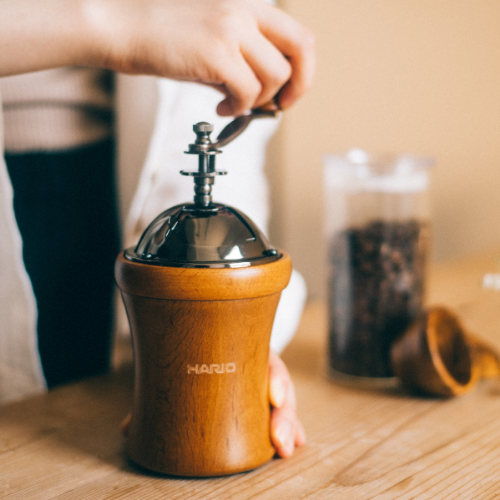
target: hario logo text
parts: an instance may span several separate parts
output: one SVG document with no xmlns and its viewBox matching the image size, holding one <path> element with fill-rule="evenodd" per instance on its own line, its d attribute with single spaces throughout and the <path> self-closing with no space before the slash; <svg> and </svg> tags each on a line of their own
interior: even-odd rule
<svg viewBox="0 0 500 500">
<path fill-rule="evenodd" d="M 187 371 L 188 375 L 193 373 L 198 375 L 201 374 L 211 374 L 215 373 L 219 374 L 228 373 L 232 373 L 236 371 L 236 363 L 223 363 L 221 364 L 205 364 L 187 365 Z"/>
</svg>

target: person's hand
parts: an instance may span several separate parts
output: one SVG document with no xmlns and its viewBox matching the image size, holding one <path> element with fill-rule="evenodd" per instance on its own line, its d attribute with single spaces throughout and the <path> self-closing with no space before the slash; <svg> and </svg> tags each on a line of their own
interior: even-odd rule
<svg viewBox="0 0 500 500">
<path fill-rule="evenodd" d="M 306 438 L 304 429 L 296 414 L 296 403 L 294 386 L 286 366 L 277 353 L 271 350 L 269 360 L 269 369 L 270 399 L 272 407 L 271 418 L 271 439 L 278 455 L 284 458 L 288 457 L 292 455 L 296 446 L 301 446 L 306 443 Z"/>
<path fill-rule="evenodd" d="M 0 75 L 12 74 L 65 65 L 90 65 L 133 74 L 148 74 L 209 85 L 221 91 L 226 97 L 217 107 L 220 115 L 236 115 L 267 102 L 279 93 L 278 103 L 282 109 L 291 106 L 310 86 L 314 69 L 314 37 L 306 28 L 282 11 L 260 0 L 71 0 L 0 0 L 0 44 L 2 48 Z"/>
<path fill-rule="evenodd" d="M 101 64 L 121 72 L 154 74 L 174 79 L 194 81 L 209 85 L 221 91 L 227 97 L 217 106 L 220 115 L 235 115 L 268 102 L 282 89 L 279 95 L 279 104 L 283 109 L 294 103 L 311 84 L 314 62 L 313 36 L 308 30 L 284 12 L 260 0 L 107 0 L 94 0 L 96 23 L 107 45 Z"/>
</svg>

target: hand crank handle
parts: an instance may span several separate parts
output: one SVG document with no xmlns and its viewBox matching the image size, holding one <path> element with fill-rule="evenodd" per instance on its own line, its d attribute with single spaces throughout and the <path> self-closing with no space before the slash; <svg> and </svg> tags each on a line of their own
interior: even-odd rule
<svg viewBox="0 0 500 500">
<path fill-rule="evenodd" d="M 218 136 L 216 142 L 211 147 L 212 150 L 218 149 L 226 145 L 242 133 L 248 126 L 252 120 L 257 118 L 276 117 L 280 115 L 280 109 L 276 102 L 276 98 L 257 108 L 252 109 L 249 113 L 237 117 L 224 128 Z"/>
</svg>

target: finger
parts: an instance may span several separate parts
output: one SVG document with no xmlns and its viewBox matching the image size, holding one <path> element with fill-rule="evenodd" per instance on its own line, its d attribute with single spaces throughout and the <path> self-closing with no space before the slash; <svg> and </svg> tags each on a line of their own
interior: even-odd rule
<svg viewBox="0 0 500 500">
<path fill-rule="evenodd" d="M 258 107 L 272 100 L 291 77 L 292 73 L 292 66 L 282 53 L 259 32 L 255 36 L 241 47 L 242 54 L 262 86 L 262 90 L 256 101 L 252 107 Z"/>
<path fill-rule="evenodd" d="M 293 69 L 292 76 L 284 86 L 280 92 L 278 98 L 278 104 L 281 109 L 285 109 L 290 107 L 309 89 L 312 84 L 312 77 L 314 70 L 314 61 L 300 62 L 295 59 L 290 57 L 290 62 Z M 311 66 L 309 68 L 305 66 Z"/>
<path fill-rule="evenodd" d="M 298 419 L 294 411 L 282 408 L 273 408 L 271 415 L 271 440 L 276 452 L 280 457 L 285 458 L 292 455 L 296 446 L 298 447 L 306 444 L 306 435 L 302 424 Z"/>
<path fill-rule="evenodd" d="M 199 72 L 205 76 L 198 81 L 209 85 L 223 93 L 226 97 L 217 107 L 218 114 L 222 116 L 229 116 L 242 114 L 252 108 L 262 90 L 262 85 L 242 54 L 239 47 L 229 46 L 219 40 L 216 44 L 215 40 L 211 52 L 211 58 Z"/>
<path fill-rule="evenodd" d="M 278 408 L 282 407 L 286 403 L 286 407 L 290 407 L 294 412 L 296 406 L 295 395 L 290 375 L 286 366 L 279 356 L 275 351 L 271 350 L 269 357 L 269 388 L 270 400 L 273 407 Z"/>
<path fill-rule="evenodd" d="M 220 79 L 223 83 L 214 85 L 213 86 L 222 92 L 227 97 L 217 105 L 217 113 L 221 116 L 233 116 L 240 115 L 251 109 L 261 93 L 262 87 L 256 76 L 240 54 L 241 61 L 239 65 L 234 64 L 229 68 L 225 68 Z"/>
<path fill-rule="evenodd" d="M 296 414 L 296 400 L 294 386 L 286 366 L 277 353 L 271 349 L 269 359 L 270 400 L 273 407 L 271 414 L 271 440 L 279 457 L 286 458 L 293 454 L 295 446 L 302 446 L 306 441 L 304 429 Z"/>
<path fill-rule="evenodd" d="M 313 78 L 315 66 L 315 47 L 314 34 L 290 16 L 278 9 L 267 6 L 269 8 L 259 10 L 259 27 L 262 33 L 272 43 L 287 57 L 292 68 L 292 73 L 291 77 L 279 95 L 279 104 L 283 109 L 290 106 L 310 88 Z"/>
<path fill-rule="evenodd" d="M 285 458 L 290 456 L 293 454 L 295 446 L 295 427 L 293 423 L 279 414 L 279 410 L 275 409 L 273 411 L 271 423 L 271 440 L 276 452 L 280 457 Z"/>
</svg>

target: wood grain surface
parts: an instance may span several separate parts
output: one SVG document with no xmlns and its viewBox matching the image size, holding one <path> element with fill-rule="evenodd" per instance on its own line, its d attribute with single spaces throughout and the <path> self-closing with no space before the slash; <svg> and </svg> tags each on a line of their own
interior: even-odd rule
<svg viewBox="0 0 500 500">
<path fill-rule="evenodd" d="M 271 499 L 344 499 L 348 500 L 393 499 L 483 500 L 500 498 L 500 383 L 496 380 L 482 381 L 469 394 L 449 399 L 414 397 L 397 388 L 386 390 L 366 390 L 332 383 L 325 375 L 326 311 L 323 303 L 308 304 L 297 336 L 283 355 L 295 379 L 299 411 L 308 435 L 308 443 L 287 460 L 274 459 L 256 470 L 221 478 L 191 480 L 152 474 L 134 466 L 126 460 L 119 425 L 132 403 L 132 367 L 125 360 L 114 374 L 59 388 L 46 395 L 0 407 L 0 498 L 45 500 L 90 499 Z M 500 349 L 500 293 L 482 289 L 481 282 L 484 272 L 498 272 L 496 261 L 500 249 L 432 269 L 429 291 L 429 303 L 449 306 L 457 313 L 467 328 Z M 120 359 L 127 360 L 126 349 L 122 349 Z"/>
<path fill-rule="evenodd" d="M 201 477 L 226 475 L 254 469 L 270 460 L 274 453 L 269 434 L 270 418 L 268 371 L 269 345 L 273 323 L 281 292 L 289 282 L 292 269 L 289 256 L 285 253 L 277 260 L 260 265 L 241 268 L 185 268 L 156 266 L 132 262 L 119 255 L 116 261 L 115 274 L 125 305 L 133 339 L 135 366 L 134 401 L 127 443 L 127 454 L 136 464 L 156 472 L 180 476 Z"/>
<path fill-rule="evenodd" d="M 268 389 L 268 370 L 269 344 L 273 322 L 281 293 L 249 299 L 213 301 L 183 301 L 161 300 L 128 295 L 123 293 L 132 330 L 136 361 L 134 402 L 127 446 L 128 456 L 138 464 L 154 471 L 184 476 L 217 476 L 254 469 L 272 458 L 273 452 L 269 434 L 270 416 Z"/>
<path fill-rule="evenodd" d="M 239 268 L 186 268 L 149 265 L 130 261 L 121 254 L 117 257 L 115 265 L 115 277 L 118 285 L 122 291 L 141 296 L 177 300 L 232 300 L 266 296 L 283 290 L 289 282 L 292 264 L 288 254 L 284 251 L 282 257 L 272 263 Z"/>
</svg>

